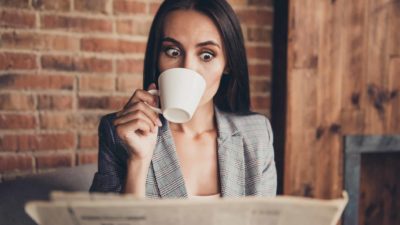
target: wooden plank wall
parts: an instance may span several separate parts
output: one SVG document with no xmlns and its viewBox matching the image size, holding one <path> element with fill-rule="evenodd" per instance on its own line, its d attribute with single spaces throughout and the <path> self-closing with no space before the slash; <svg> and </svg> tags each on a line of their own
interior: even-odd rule
<svg viewBox="0 0 400 225">
<path fill-rule="evenodd" d="M 287 87 L 287 106 L 285 156 L 284 194 L 325 198 L 340 197 L 343 189 L 343 153 L 342 140 L 344 135 L 357 134 L 400 134 L 400 0 L 304 0 L 298 1 L 290 0 L 289 5 L 289 17 Z"/>
</svg>

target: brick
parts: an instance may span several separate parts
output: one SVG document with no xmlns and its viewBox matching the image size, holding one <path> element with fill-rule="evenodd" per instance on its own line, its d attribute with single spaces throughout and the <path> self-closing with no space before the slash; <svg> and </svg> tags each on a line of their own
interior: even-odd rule
<svg viewBox="0 0 400 225">
<path fill-rule="evenodd" d="M 269 80 L 251 80 L 250 85 L 251 83 L 251 93 L 270 93 L 271 88 L 271 84 Z"/>
<path fill-rule="evenodd" d="M 116 21 L 116 29 L 117 33 L 144 36 L 148 36 L 151 24 L 151 22 L 152 21 L 141 18 L 139 19 L 123 19 Z"/>
<path fill-rule="evenodd" d="M 38 140 L 38 136 L 36 135 L 26 135 L 22 134 L 24 135 L 5 135 L 1 137 L 0 138 L 0 151 L 33 151 L 38 149 L 39 145 Z"/>
<path fill-rule="evenodd" d="M 98 152 L 96 151 L 86 151 L 84 152 L 78 152 L 77 155 L 78 161 L 78 165 L 87 164 L 92 164 L 97 163 L 98 159 Z"/>
<path fill-rule="evenodd" d="M 36 9 L 44 10 L 48 10 L 63 11 L 63 12 L 70 11 L 70 7 L 71 5 L 70 0 L 32 0 L 32 6 Z"/>
<path fill-rule="evenodd" d="M 83 18 L 76 17 L 58 16 L 50 15 L 46 15 L 41 17 L 41 24 L 42 28 L 49 29 L 57 29 L 69 31 L 82 32 L 112 32 L 112 22 L 108 20 L 103 19 Z"/>
<path fill-rule="evenodd" d="M 256 65 L 249 65 L 249 76 L 259 76 L 270 77 L 272 72 L 272 69 L 270 65 L 268 64 L 258 64 Z"/>
<path fill-rule="evenodd" d="M 142 89 L 142 83 L 143 81 L 142 76 L 132 75 L 128 75 L 124 76 L 119 76 L 117 79 L 117 90 L 119 91 L 126 92 L 132 94 L 133 94 L 134 90 L 138 89 L 138 88 Z"/>
<path fill-rule="evenodd" d="M 102 97 L 94 96 L 83 96 L 79 97 L 79 101 L 78 105 L 79 109 L 101 109 L 114 110 L 118 110 L 122 108 L 129 99 L 129 97 L 111 96 Z"/>
<path fill-rule="evenodd" d="M 115 78 L 110 76 L 81 76 L 79 79 L 79 90 L 82 91 L 91 91 L 89 90 L 98 91 L 111 91 L 115 90 Z"/>
<path fill-rule="evenodd" d="M 77 51 L 80 47 L 80 43 L 78 38 L 59 35 L 49 35 L 34 33 L 23 33 L 11 32 L 9 33 L 5 33 L 1 35 L 2 47 L 7 48 L 17 49 L 40 50 L 56 50 L 73 51 Z"/>
<path fill-rule="evenodd" d="M 42 134 L 38 135 L 38 147 L 37 151 L 60 150 L 67 149 L 74 149 L 76 145 L 76 134 L 72 133 L 67 132 L 69 133 L 49 134 Z"/>
<path fill-rule="evenodd" d="M 19 151 L 17 152 L 26 151 L 41 151 L 56 150 L 71 149 L 75 147 L 76 139 L 74 133 L 63 133 L 59 134 L 31 134 L 5 135 L 0 138 L 0 151 Z"/>
<path fill-rule="evenodd" d="M 5 151 L 16 151 L 18 149 L 18 145 L 17 136 L 15 135 L 3 135 L 5 136 L 0 136 L 0 151 L 4 152 Z"/>
<path fill-rule="evenodd" d="M 107 14 L 108 13 L 107 6 L 108 1 L 106 0 L 75 0 L 74 3 L 74 7 L 76 11 L 86 12 L 101 13 Z"/>
<path fill-rule="evenodd" d="M 150 6 L 149 12 L 151 15 L 155 15 L 159 8 L 161 4 L 156 2 L 151 2 L 149 8 Z"/>
<path fill-rule="evenodd" d="M 34 28 L 36 24 L 36 17 L 34 13 L 23 12 L 19 11 L 7 11 L 3 10 L 2 12 L 0 9 L 0 27 L 3 28 Z"/>
<path fill-rule="evenodd" d="M 38 50 L 52 50 L 71 51 L 78 51 L 80 47 L 80 42 L 78 38 L 74 37 L 65 36 L 57 35 L 41 35 L 39 36 L 40 40 L 38 46 L 37 45 Z"/>
<path fill-rule="evenodd" d="M 273 23 L 273 12 L 270 11 L 265 9 L 240 9 L 236 11 L 237 16 L 239 17 L 240 21 L 242 24 L 251 25 L 261 25 L 259 26 L 272 25 Z"/>
<path fill-rule="evenodd" d="M 13 93 L 3 93 L 5 94 L 0 94 L 0 110 L 34 110 L 35 108 L 34 101 L 34 97 L 30 95 Z"/>
<path fill-rule="evenodd" d="M 47 112 L 45 113 L 41 113 L 40 117 L 41 127 L 43 129 L 61 130 L 70 129 L 76 129 L 81 131 L 86 130 L 92 132 L 97 129 L 100 119 L 104 113 L 101 114 L 97 113 L 83 113 L 75 114 L 55 112 Z"/>
<path fill-rule="evenodd" d="M 146 8 L 146 4 L 143 2 L 138 2 L 131 0 L 114 0 L 113 5 L 114 13 L 117 14 L 132 14 L 145 13 Z"/>
<path fill-rule="evenodd" d="M 120 59 L 122 60 L 117 60 L 116 65 L 117 69 L 117 73 L 133 73 L 142 74 L 143 72 L 144 61 L 141 59 Z"/>
<path fill-rule="evenodd" d="M 29 6 L 29 0 L 0 0 L 0 6 L 10 7 L 21 8 L 29 8 L 30 4 Z"/>
<path fill-rule="evenodd" d="M 77 57 L 63 56 L 46 55 L 41 57 L 42 68 L 49 69 L 67 71 L 93 72 L 112 72 L 112 63 L 110 60 L 94 58 L 81 58 Z"/>
<path fill-rule="evenodd" d="M 15 171 L 24 171 L 33 170 L 33 160 L 32 156 L 26 155 L 0 155 L 0 173 Z"/>
<path fill-rule="evenodd" d="M 271 60 L 272 58 L 272 51 L 271 47 L 259 46 L 247 46 L 246 49 L 247 53 L 247 57 L 250 59 L 256 59 L 267 60 Z"/>
<path fill-rule="evenodd" d="M 14 31 L 13 32 L 5 33 L 1 34 L 1 45 L 3 48 L 24 49 L 34 49 L 38 44 L 38 35 L 33 33 L 18 33 Z"/>
<path fill-rule="evenodd" d="M 255 96 L 251 97 L 251 108 L 255 110 L 265 110 L 270 108 L 270 97 L 268 96 Z"/>
<path fill-rule="evenodd" d="M 59 112 L 46 112 L 40 114 L 40 128 L 43 129 L 57 129 L 61 130 L 72 129 L 76 128 L 77 124 L 77 122 L 74 116 L 75 115 L 71 113 Z"/>
<path fill-rule="evenodd" d="M 101 118 L 104 114 L 94 113 L 79 113 L 79 114 L 76 119 L 78 126 L 78 128 L 80 131 L 85 130 L 89 132 L 92 132 L 97 129 Z"/>
<path fill-rule="evenodd" d="M 253 6 L 264 6 L 273 7 L 273 0 L 248 0 L 248 5 Z"/>
<path fill-rule="evenodd" d="M 2 52 L 4 53 L 0 53 L 0 70 L 24 69 L 37 69 L 36 56 L 32 54 L 18 53 L 6 53 Z"/>
<path fill-rule="evenodd" d="M 0 129 L 31 129 L 36 128 L 37 123 L 34 115 L 23 115 L 7 114 L 3 114 L 1 115 L 0 116 Z"/>
<path fill-rule="evenodd" d="M 116 27 L 117 33 L 124 34 L 134 34 L 135 32 L 134 28 L 134 24 L 135 24 L 133 20 L 129 20 L 123 19 L 124 20 L 120 20 L 116 21 Z"/>
<path fill-rule="evenodd" d="M 80 134 L 79 137 L 78 148 L 81 149 L 91 149 L 98 148 L 98 135 L 95 133 L 91 133 L 93 134 Z"/>
<path fill-rule="evenodd" d="M 146 43 L 142 42 L 137 42 L 121 40 L 110 39 L 100 38 L 84 38 L 82 39 L 81 40 L 81 50 L 85 51 L 96 52 L 122 53 L 140 53 L 144 54 L 146 47 Z"/>
<path fill-rule="evenodd" d="M 247 30 L 247 37 L 248 41 L 254 42 L 271 43 L 271 42 L 272 36 L 271 38 L 272 33 L 270 29 L 269 28 L 257 27 L 249 27 Z"/>
<path fill-rule="evenodd" d="M 246 6 L 247 4 L 247 0 L 228 0 L 229 4 L 233 6 Z"/>
<path fill-rule="evenodd" d="M 62 153 L 56 152 L 58 153 L 54 153 L 43 155 L 39 155 L 35 157 L 36 159 L 36 164 L 38 169 L 56 168 L 63 167 L 70 167 L 74 165 L 75 159 L 74 155 L 72 152 Z"/>
<path fill-rule="evenodd" d="M 73 100 L 72 96 L 54 95 L 39 95 L 38 98 L 38 109 L 41 110 L 49 110 L 47 109 L 54 110 L 68 110 L 72 109 L 72 106 Z"/>
<path fill-rule="evenodd" d="M 7 89 L 15 89 L 38 90 L 47 89 L 60 90 L 72 90 L 74 83 L 74 77 L 70 76 L 58 75 L 33 75 L 11 74 L 8 74 L 0 76 L 0 88 Z"/>
</svg>

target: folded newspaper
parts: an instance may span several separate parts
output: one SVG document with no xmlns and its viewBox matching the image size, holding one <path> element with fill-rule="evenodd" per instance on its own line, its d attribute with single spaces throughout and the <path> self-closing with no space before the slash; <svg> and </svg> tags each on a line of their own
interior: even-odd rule
<svg viewBox="0 0 400 225">
<path fill-rule="evenodd" d="M 331 200 L 320 200 L 308 198 L 283 196 L 273 197 L 260 197 L 226 198 L 207 200 L 170 199 L 162 200 L 137 199 L 128 195 L 76 193 L 53 192 L 49 201 L 34 201 L 26 203 L 25 210 L 37 224 L 42 225 L 166 225 L 292 225 L 336 225 L 348 200 L 347 194 L 343 192 L 343 198 Z"/>
</svg>

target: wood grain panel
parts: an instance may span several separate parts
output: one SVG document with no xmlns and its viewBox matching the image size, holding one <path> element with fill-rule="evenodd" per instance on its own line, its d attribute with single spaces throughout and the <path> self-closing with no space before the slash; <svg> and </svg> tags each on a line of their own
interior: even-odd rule
<svg viewBox="0 0 400 225">
<path fill-rule="evenodd" d="M 363 133 L 365 129 L 365 114 L 364 110 L 366 101 L 361 100 L 366 98 L 366 88 L 364 84 L 366 79 L 364 75 L 366 71 L 367 47 L 368 38 L 364 35 L 366 29 L 364 25 L 368 20 L 366 13 L 367 6 L 364 1 L 347 1 L 344 9 L 344 14 L 341 23 L 343 27 L 342 32 L 342 41 L 341 46 L 342 52 L 341 56 L 342 80 L 342 94 L 341 127 L 341 131 L 346 134 L 356 134 Z"/>
<path fill-rule="evenodd" d="M 289 10 L 292 15 L 296 15 L 289 20 L 289 24 L 290 28 L 289 33 L 289 46 L 292 50 L 292 54 L 288 55 L 293 59 L 289 60 L 292 64 L 294 68 L 316 68 L 318 61 L 318 52 L 319 40 L 317 31 L 319 27 L 319 21 L 323 15 L 318 12 L 323 12 L 317 8 L 321 7 L 320 1 L 308 0 L 304 0 L 301 2 L 302 8 L 295 5 L 300 3 L 291 4 Z M 308 35 L 303 35 L 304 31 Z M 297 18 L 302 18 L 301 20 Z"/>
<path fill-rule="evenodd" d="M 365 35 L 368 37 L 367 68 L 367 82 L 363 85 L 367 85 L 367 96 L 366 112 L 367 128 L 365 132 L 370 134 L 379 133 L 379 134 L 383 133 L 387 130 L 386 126 L 387 114 L 388 110 L 387 109 L 389 97 L 388 88 L 388 77 L 387 75 L 389 58 L 387 46 L 388 29 L 390 2 L 389 0 L 369 0 L 368 3 L 367 14 L 369 19 L 366 25 L 368 27 Z"/>
<path fill-rule="evenodd" d="M 388 118 L 386 126 L 389 130 L 389 132 L 400 133 L 400 123 L 398 122 L 400 117 L 400 1 L 397 0 L 392 2 L 390 6 L 388 26 L 388 37 L 387 45 L 389 57 L 389 70 L 388 74 L 389 78 L 389 86 L 390 104 L 388 104 Z"/>
<path fill-rule="evenodd" d="M 313 106 L 317 112 L 317 127 L 314 128 L 317 132 L 322 129 L 324 133 L 316 137 L 316 148 L 313 154 L 317 163 L 315 168 L 318 173 L 314 182 L 315 192 L 316 196 L 340 196 L 342 187 L 340 179 L 341 169 L 341 161 L 338 156 L 340 156 L 340 128 L 341 130 L 340 121 L 342 82 L 341 50 L 342 36 L 342 31 L 343 25 L 340 23 L 344 13 L 345 5 L 345 1 L 337 1 L 333 5 L 331 1 L 321 1 L 322 8 L 321 9 L 324 13 L 320 21 L 319 34 L 320 44 L 318 53 L 319 59 L 318 67 L 317 104 Z"/>
<path fill-rule="evenodd" d="M 398 0 L 392 0 L 392 1 L 389 7 L 390 7 L 388 26 L 388 34 L 387 38 L 388 48 L 388 53 L 392 59 L 393 56 L 394 57 L 400 57 L 400 5 L 400 1 Z"/>
<path fill-rule="evenodd" d="M 289 89 L 294 91 L 288 93 L 291 107 L 288 110 L 287 122 L 292 129 L 285 134 L 292 142 L 286 142 L 287 155 L 285 165 L 285 171 L 287 171 L 284 178 L 289 178 L 283 182 L 286 184 L 284 192 L 293 195 L 298 195 L 313 196 L 313 191 L 312 184 L 315 179 L 315 171 L 309 170 L 308 166 L 315 167 L 315 158 L 313 155 L 316 146 L 314 144 L 310 144 L 310 140 L 313 140 L 315 136 L 314 130 L 308 128 L 316 126 L 316 112 L 313 106 L 316 102 L 316 94 L 317 82 L 315 69 L 296 69 L 293 73 L 292 82 L 289 83 Z"/>
<path fill-rule="evenodd" d="M 343 188 L 343 154 L 342 139 L 344 135 L 359 134 L 391 134 L 400 132 L 400 71 L 400 0 L 359 0 L 345 1 L 341 0 L 323 1 L 290 1 L 289 6 L 288 68 L 287 77 L 287 111 L 286 126 L 284 194 L 313 196 L 323 198 L 339 197 Z"/>
<path fill-rule="evenodd" d="M 391 94 L 391 103 L 388 108 L 388 112 L 389 118 L 387 122 L 387 126 L 390 130 L 390 132 L 396 133 L 400 133 L 400 57 L 396 58 L 394 58 L 390 59 L 389 74 L 389 80 L 391 85 L 389 90 Z"/>
</svg>

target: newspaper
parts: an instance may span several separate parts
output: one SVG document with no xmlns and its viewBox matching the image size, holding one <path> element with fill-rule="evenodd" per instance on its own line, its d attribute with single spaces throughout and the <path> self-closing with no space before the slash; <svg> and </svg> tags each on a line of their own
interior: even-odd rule
<svg viewBox="0 0 400 225">
<path fill-rule="evenodd" d="M 159 224 L 166 225 L 290 225 L 334 225 L 338 222 L 348 200 L 347 194 L 343 193 L 343 198 L 332 200 L 320 200 L 307 198 L 283 196 L 273 197 L 259 197 L 225 198 L 208 200 L 172 199 L 160 200 L 138 199 L 128 195 L 104 194 L 72 193 L 56 192 L 51 194 L 51 201 L 34 201 L 26 203 L 25 210 L 37 224 L 42 225 L 155 225 Z"/>
</svg>

